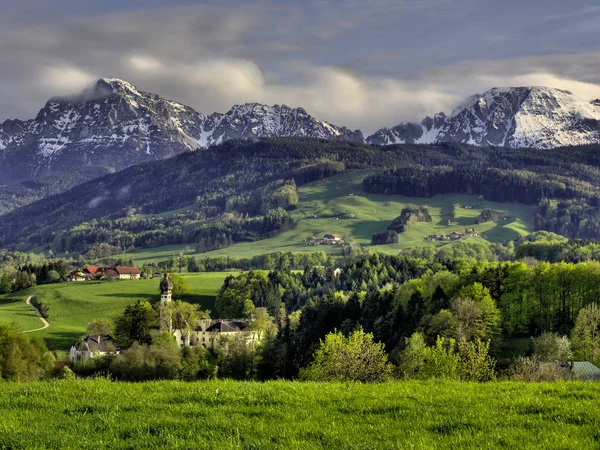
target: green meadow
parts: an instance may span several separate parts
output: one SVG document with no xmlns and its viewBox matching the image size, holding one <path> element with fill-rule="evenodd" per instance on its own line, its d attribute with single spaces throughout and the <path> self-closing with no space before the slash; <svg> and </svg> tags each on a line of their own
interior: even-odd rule
<svg viewBox="0 0 600 450">
<path fill-rule="evenodd" d="M 598 448 L 600 440 L 600 384 L 577 382 L 537 383 L 495 382 L 480 384 L 438 380 L 384 383 L 375 385 L 278 381 L 261 383 L 255 382 L 214 381 L 189 383 L 169 381 L 137 383 L 121 383 L 96 379 L 23 383 L 3 383 L 0 392 L 0 448 L 147 449 L 324 449 L 487 449 L 506 448 L 535 449 Z"/>
<path fill-rule="evenodd" d="M 415 204 L 427 206 L 433 219 L 431 223 L 418 223 L 401 235 L 397 244 L 372 247 L 379 251 L 395 253 L 402 249 L 418 246 L 432 246 L 453 245 L 448 242 L 425 242 L 425 237 L 434 234 L 449 234 L 455 231 L 464 232 L 465 228 L 472 228 L 486 236 L 489 242 L 501 243 L 533 232 L 533 207 L 515 203 L 502 203 L 479 200 L 478 196 L 460 195 L 440 195 L 429 198 L 419 198 L 365 193 L 362 189 L 362 180 L 373 171 L 348 171 L 317 182 L 310 183 L 299 188 L 299 208 L 292 213 L 299 223 L 296 228 L 270 239 L 249 243 L 239 243 L 230 247 L 197 255 L 213 257 L 219 256 L 246 257 L 278 251 L 302 252 L 317 251 L 340 254 L 339 246 L 322 246 L 312 247 L 304 245 L 304 239 L 313 235 L 319 237 L 332 233 L 349 236 L 362 245 L 369 247 L 373 233 L 384 230 L 406 205 Z M 131 258 L 138 264 L 153 263 L 175 256 L 194 253 L 193 245 L 188 244 L 136 250 L 122 255 Z M 475 224 L 475 219 L 485 207 L 502 212 L 508 220 Z M 486 242 L 481 239 L 472 238 L 478 241 Z"/>
<path fill-rule="evenodd" d="M 30 333 L 32 337 L 36 336 L 43 337 L 51 349 L 65 351 L 80 337 L 84 334 L 86 327 L 93 319 L 117 316 L 122 313 L 126 306 L 140 299 L 155 301 L 160 297 L 159 285 L 160 279 L 123 281 L 67 283 L 42 285 L 13 294 L 0 297 L 0 323 L 16 322 L 20 329 L 27 330 L 39 328 L 42 324 L 33 311 L 25 302 L 27 296 L 34 295 L 37 301 L 48 303 L 50 328 Z M 200 304 L 201 309 L 215 311 L 214 300 L 227 273 L 198 273 L 196 274 L 183 274 L 190 288 L 190 293 L 179 299 L 192 303 Z"/>
</svg>

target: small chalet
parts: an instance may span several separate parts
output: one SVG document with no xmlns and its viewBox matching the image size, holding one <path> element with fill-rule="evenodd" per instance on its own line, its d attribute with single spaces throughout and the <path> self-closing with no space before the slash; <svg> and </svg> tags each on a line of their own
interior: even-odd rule
<svg viewBox="0 0 600 450">
<path fill-rule="evenodd" d="M 88 266 L 82 271 L 85 273 L 90 277 L 96 278 L 97 277 L 103 272 L 102 268 L 95 266 Z"/>
<path fill-rule="evenodd" d="M 139 268 L 135 267 L 116 266 L 116 271 L 120 280 L 139 280 L 141 277 L 141 272 Z"/>
<path fill-rule="evenodd" d="M 177 342 L 180 347 L 201 345 L 206 348 L 213 349 L 226 345 L 227 341 L 222 338 L 227 337 L 234 337 L 241 334 L 245 337 L 247 343 L 252 345 L 260 341 L 260 334 L 257 332 L 248 331 L 248 322 L 241 320 L 207 320 L 200 320 L 199 326 L 196 327 L 189 337 L 185 336 L 182 330 L 178 329 L 173 332 Z"/>
<path fill-rule="evenodd" d="M 342 238 L 343 237 L 338 234 L 328 234 L 324 236 L 322 240 L 324 244 L 332 244 L 334 245 L 343 243 L 342 242 Z"/>
<path fill-rule="evenodd" d="M 119 345 L 110 335 L 96 335 L 94 336 L 87 336 L 81 341 L 73 345 L 70 350 L 69 358 L 71 362 L 78 361 L 83 361 L 94 358 L 109 355 L 117 355 L 120 351 Z"/>
<path fill-rule="evenodd" d="M 67 281 L 72 282 L 79 282 L 86 281 L 89 279 L 87 274 L 81 271 L 76 271 L 71 273 L 70 273 L 68 277 L 67 276 Z"/>
</svg>

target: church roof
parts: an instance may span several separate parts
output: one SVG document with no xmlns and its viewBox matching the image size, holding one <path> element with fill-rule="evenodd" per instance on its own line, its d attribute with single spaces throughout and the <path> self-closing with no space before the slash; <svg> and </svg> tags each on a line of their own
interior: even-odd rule
<svg viewBox="0 0 600 450">
<path fill-rule="evenodd" d="M 172 290 L 174 285 L 173 284 L 171 280 L 169 280 L 168 275 L 169 274 L 165 273 L 164 277 L 160 284 L 160 288 L 163 293 L 168 290 Z"/>
<path fill-rule="evenodd" d="M 111 336 L 107 335 L 95 335 L 91 336 L 87 336 L 81 341 L 74 345 L 77 351 L 88 351 L 93 352 L 95 351 L 106 352 L 108 347 L 112 351 L 118 351 L 120 350 L 119 346 L 115 340 Z"/>
</svg>

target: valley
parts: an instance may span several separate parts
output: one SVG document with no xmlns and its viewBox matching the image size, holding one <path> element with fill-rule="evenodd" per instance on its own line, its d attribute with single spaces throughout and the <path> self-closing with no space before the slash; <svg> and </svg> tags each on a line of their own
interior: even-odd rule
<svg viewBox="0 0 600 450">
<path fill-rule="evenodd" d="M 452 245 L 453 242 L 429 242 L 424 239 L 433 234 L 450 234 L 455 231 L 464 232 L 465 228 L 472 228 L 486 236 L 487 242 L 502 243 L 533 232 L 533 209 L 529 206 L 516 203 L 503 203 L 481 200 L 475 195 L 448 194 L 425 198 L 365 193 L 362 187 L 364 177 L 376 172 L 368 171 L 349 171 L 298 187 L 299 204 L 297 209 L 291 213 L 297 222 L 296 228 L 269 239 L 248 243 L 237 243 L 229 247 L 196 255 L 193 246 L 188 244 L 142 249 L 122 254 L 122 258 L 130 258 L 139 264 L 150 264 L 182 254 L 199 258 L 226 256 L 241 258 L 280 251 L 285 252 L 302 252 L 323 251 L 329 254 L 341 255 L 340 245 L 309 246 L 303 241 L 310 236 L 320 237 L 329 233 L 335 233 L 371 249 L 388 253 L 396 253 L 400 250 L 415 247 Z M 384 230 L 405 206 L 412 204 L 427 206 L 434 220 L 430 223 L 418 223 L 400 236 L 397 244 L 370 246 L 373 233 Z M 485 207 L 504 213 L 508 220 L 476 224 L 475 219 Z M 482 239 L 468 238 L 468 240 L 485 245 Z"/>
</svg>

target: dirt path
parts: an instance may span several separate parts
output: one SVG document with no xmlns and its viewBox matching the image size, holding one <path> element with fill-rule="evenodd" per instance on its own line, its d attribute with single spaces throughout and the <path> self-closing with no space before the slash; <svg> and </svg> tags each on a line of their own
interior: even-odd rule
<svg viewBox="0 0 600 450">
<path fill-rule="evenodd" d="M 36 307 L 31 304 L 31 300 L 33 296 L 29 296 L 26 300 L 26 304 L 32 307 L 42 322 L 44 326 L 43 327 L 31 330 L 23 331 L 23 333 L 26 333 L 33 332 L 45 329 L 49 327 L 50 326 L 48 322 L 42 317 L 40 312 Z"/>
</svg>

